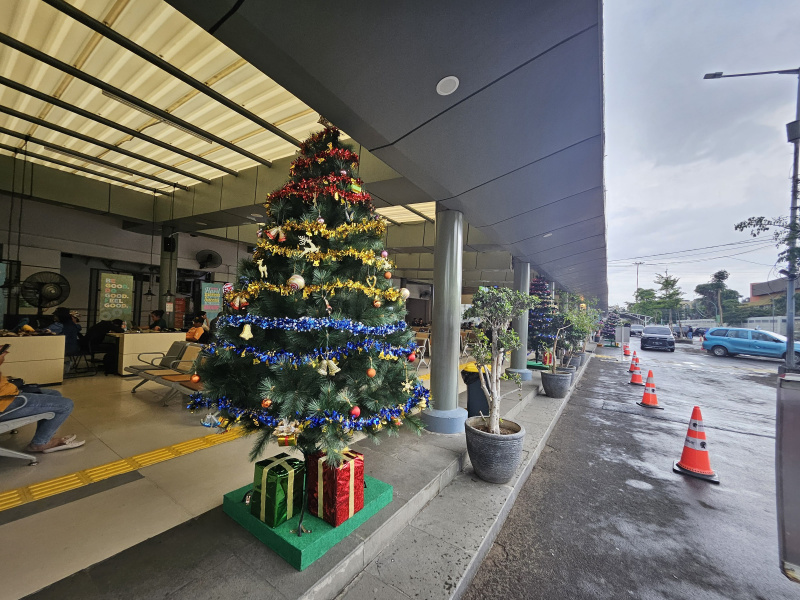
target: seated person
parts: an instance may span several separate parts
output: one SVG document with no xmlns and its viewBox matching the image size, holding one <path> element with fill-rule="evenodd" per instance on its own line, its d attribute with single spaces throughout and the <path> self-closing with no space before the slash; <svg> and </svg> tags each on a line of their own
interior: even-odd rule
<svg viewBox="0 0 800 600">
<path fill-rule="evenodd" d="M 204 343 L 204 337 L 208 339 L 208 332 L 204 328 L 204 322 L 202 317 L 195 317 L 193 320 L 193 326 L 186 332 L 186 341 L 191 342 L 199 342 Z"/>
<path fill-rule="evenodd" d="M 85 338 L 94 350 L 98 350 L 103 343 L 106 337 L 110 333 L 124 333 L 123 321 L 119 319 L 115 319 L 112 321 L 103 320 L 90 327 L 87 331 Z"/>
<path fill-rule="evenodd" d="M 151 322 L 148 329 L 155 331 L 160 331 L 166 328 L 167 326 L 165 319 L 163 317 L 165 311 L 158 309 L 150 312 Z"/>
<path fill-rule="evenodd" d="M 75 356 L 81 353 L 80 336 L 80 326 L 76 323 L 75 318 L 69 309 L 62 307 L 58 307 L 53 314 L 57 322 L 50 326 L 51 331 L 65 336 L 65 356 Z M 56 325 L 60 326 L 54 329 Z"/>
<path fill-rule="evenodd" d="M 76 440 L 76 435 L 54 438 L 55 433 L 71 413 L 74 407 L 72 400 L 64 397 L 56 390 L 40 389 L 38 393 L 23 392 L 24 397 L 20 397 L 20 390 L 0 373 L 0 422 L 48 412 L 55 412 L 55 417 L 49 420 L 45 419 L 37 421 L 36 433 L 25 451 L 49 453 L 80 447 L 85 444 L 84 440 Z M 2 365 L 8 352 L 0 353 L 0 365 Z"/>
<path fill-rule="evenodd" d="M 205 332 L 210 331 L 210 327 L 206 311 L 200 311 L 196 313 L 195 318 L 200 318 L 202 321 L 202 326 Z"/>
</svg>

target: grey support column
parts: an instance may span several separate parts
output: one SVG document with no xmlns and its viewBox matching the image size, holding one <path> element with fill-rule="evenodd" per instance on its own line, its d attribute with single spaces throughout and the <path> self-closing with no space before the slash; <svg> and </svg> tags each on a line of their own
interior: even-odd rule
<svg viewBox="0 0 800 600">
<path fill-rule="evenodd" d="M 506 373 L 519 375 L 523 381 L 532 379 L 532 372 L 527 369 L 527 358 L 528 350 L 527 346 L 528 334 L 528 312 L 526 311 L 519 317 L 512 320 L 512 328 L 518 335 L 521 343 L 519 349 L 512 351 L 510 367 Z M 523 292 L 527 294 L 530 290 L 530 264 L 513 259 L 514 282 L 514 290 Z"/>
<path fill-rule="evenodd" d="M 439 210 L 437 205 L 436 222 L 436 236 L 434 252 L 434 284 L 432 336 L 431 385 L 432 406 L 421 415 L 428 430 L 435 433 L 459 434 L 464 432 L 464 422 L 467 416 L 466 410 L 458 407 L 458 384 L 459 372 L 462 275 L 463 217 L 459 211 Z"/>
<path fill-rule="evenodd" d="M 160 259 L 159 282 L 159 290 L 158 305 L 160 309 L 165 311 L 164 318 L 168 327 L 182 327 L 184 323 L 174 324 L 174 302 L 177 289 L 178 236 L 165 231 L 162 240 Z M 168 302 L 173 306 L 171 310 L 167 312 Z M 173 296 L 168 299 L 165 295 L 169 291 Z"/>
</svg>

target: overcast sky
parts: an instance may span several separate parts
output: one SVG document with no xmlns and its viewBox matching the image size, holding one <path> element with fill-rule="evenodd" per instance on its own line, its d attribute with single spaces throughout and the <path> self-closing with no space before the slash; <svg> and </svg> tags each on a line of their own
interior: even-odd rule
<svg viewBox="0 0 800 600">
<path fill-rule="evenodd" d="M 639 286 L 655 288 L 654 273 L 676 275 L 686 298 L 694 298 L 694 286 L 708 281 L 712 273 L 722 268 L 730 272 L 729 286 L 749 297 L 749 283 L 777 278 L 775 246 L 757 243 L 702 250 L 664 257 L 645 256 L 752 240 L 747 234 L 734 231 L 734 224 L 749 217 L 788 215 L 792 166 L 792 146 L 786 141 L 785 124 L 795 118 L 798 79 L 788 74 L 703 81 L 705 72 L 743 73 L 800 67 L 800 2 L 796 0 L 604 0 L 606 148 L 606 213 L 608 226 L 609 304 L 632 302 L 636 284 L 636 261 L 645 261 L 639 268 Z"/>
</svg>

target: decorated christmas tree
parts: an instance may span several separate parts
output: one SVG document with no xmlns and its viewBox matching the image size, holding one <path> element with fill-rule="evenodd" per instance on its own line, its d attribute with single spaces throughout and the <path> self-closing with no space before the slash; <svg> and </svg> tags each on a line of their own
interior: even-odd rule
<svg viewBox="0 0 800 600">
<path fill-rule="evenodd" d="M 254 460 L 274 436 L 280 445 L 296 446 L 306 458 L 324 451 L 327 463 L 336 468 L 345 458 L 343 453 L 357 431 L 373 437 L 381 431 L 395 432 L 405 424 L 419 430 L 421 423 L 412 411 L 426 407 L 428 392 L 415 376 L 415 346 L 404 319 L 408 290 L 392 287 L 392 265 L 382 244 L 386 224 L 374 211 L 357 173 L 360 157 L 340 141 L 340 131 L 331 125 L 302 143 L 299 156 L 291 165 L 289 182 L 266 198 L 267 223 L 261 231 L 252 259 L 241 262 L 237 286 L 226 294 L 230 314 L 219 318 L 216 342 L 207 347 L 197 371 L 204 390 L 193 397 L 189 408 L 216 407 L 223 427 L 237 423 L 256 438 L 250 458 Z"/>
<path fill-rule="evenodd" d="M 554 322 L 554 318 L 556 311 L 551 296 L 551 290 L 547 281 L 541 278 L 534 278 L 530 286 L 530 295 L 538 298 L 540 302 L 533 310 L 529 311 L 528 324 L 528 350 L 542 352 L 552 347 L 556 329 Z"/>
<path fill-rule="evenodd" d="M 603 321 L 602 326 L 601 334 L 604 339 L 616 340 L 616 329 L 619 325 L 621 320 L 619 312 L 615 309 L 609 310 L 609 312 L 605 320 Z"/>
</svg>

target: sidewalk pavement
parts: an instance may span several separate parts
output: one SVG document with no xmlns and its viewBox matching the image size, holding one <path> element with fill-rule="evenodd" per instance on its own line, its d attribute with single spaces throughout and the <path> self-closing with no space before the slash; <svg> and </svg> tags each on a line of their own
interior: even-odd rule
<svg viewBox="0 0 800 600">
<path fill-rule="evenodd" d="M 384 440 L 379 446 L 365 439 L 352 446 L 365 455 L 365 473 L 394 485 L 393 501 L 307 569 L 300 573 L 224 515 L 219 507 L 31 595 L 35 599 L 74 597 L 87 599 L 160 597 L 193 600 L 222 597 L 356 600 L 361 599 L 458 598 L 467 588 L 512 507 L 517 494 L 533 468 L 569 398 L 555 399 L 540 395 L 540 375 L 535 372 L 533 381 L 525 382 L 519 392 L 514 384 L 504 383 L 503 415 L 525 426 L 524 458 L 513 480 L 505 485 L 488 484 L 475 476 L 467 457 L 464 435 L 442 435 L 425 432 L 421 437 L 408 432 Z M 459 402 L 466 406 L 466 393 L 462 393 Z M 585 364 L 576 375 L 576 384 L 585 369 Z"/>
</svg>

